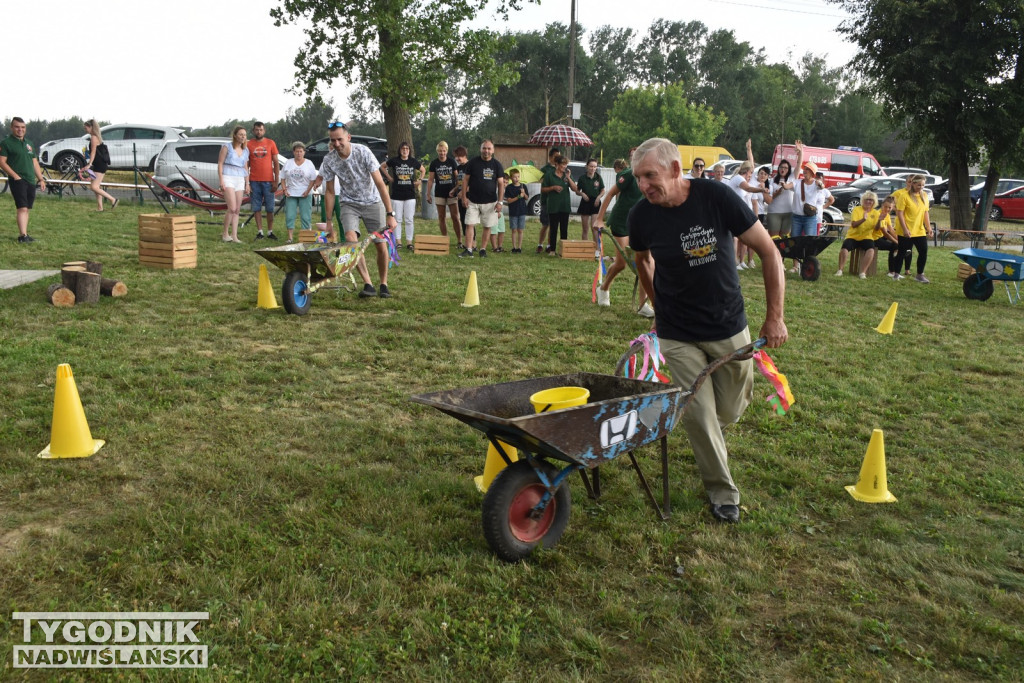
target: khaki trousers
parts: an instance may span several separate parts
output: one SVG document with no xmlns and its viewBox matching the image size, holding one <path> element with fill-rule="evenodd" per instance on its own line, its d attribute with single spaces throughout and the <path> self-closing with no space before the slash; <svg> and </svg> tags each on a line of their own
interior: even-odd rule
<svg viewBox="0 0 1024 683">
<path fill-rule="evenodd" d="M 729 469 L 728 456 L 723 430 L 728 425 L 738 421 L 751 401 L 753 393 L 753 365 L 751 360 L 729 362 L 706 379 L 680 420 L 686 431 L 710 503 L 738 505 L 740 496 Z M 669 366 L 674 384 L 688 388 L 700 372 L 712 361 L 750 343 L 749 330 L 745 329 L 729 339 L 707 342 L 683 342 L 660 338 L 660 348 Z"/>
</svg>

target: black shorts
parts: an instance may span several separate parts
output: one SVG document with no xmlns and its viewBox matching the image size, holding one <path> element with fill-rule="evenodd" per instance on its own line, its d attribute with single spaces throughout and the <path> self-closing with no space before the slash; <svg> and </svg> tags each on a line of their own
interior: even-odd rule
<svg viewBox="0 0 1024 683">
<path fill-rule="evenodd" d="M 100 159 L 96 159 L 92 161 L 91 170 L 96 173 L 100 173 L 104 174 L 108 172 L 110 166 Z"/>
<path fill-rule="evenodd" d="M 874 241 L 875 248 L 879 250 L 892 251 L 898 249 L 898 243 L 893 242 L 888 239 L 884 237 Z"/>
<path fill-rule="evenodd" d="M 33 208 L 36 192 L 36 185 L 27 181 L 23 179 L 9 179 L 9 187 L 17 209 L 25 208 L 29 209 Z"/>
<path fill-rule="evenodd" d="M 576 215 L 596 215 L 599 211 L 600 207 L 600 203 L 586 198 L 581 198 Z"/>
<path fill-rule="evenodd" d="M 868 250 L 876 248 L 873 240 L 869 239 L 861 240 L 849 239 L 845 239 L 841 248 L 849 251 L 858 250 Z"/>
</svg>

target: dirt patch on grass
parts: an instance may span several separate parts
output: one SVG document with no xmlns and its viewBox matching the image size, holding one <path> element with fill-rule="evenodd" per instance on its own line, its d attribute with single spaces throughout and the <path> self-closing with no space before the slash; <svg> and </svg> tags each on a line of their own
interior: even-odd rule
<svg viewBox="0 0 1024 683">
<path fill-rule="evenodd" d="M 62 526 L 59 520 L 46 523 L 30 523 L 6 532 L 0 533 L 0 556 L 6 556 L 15 552 L 21 544 L 24 539 L 34 533 L 52 536 L 56 535 Z"/>
</svg>

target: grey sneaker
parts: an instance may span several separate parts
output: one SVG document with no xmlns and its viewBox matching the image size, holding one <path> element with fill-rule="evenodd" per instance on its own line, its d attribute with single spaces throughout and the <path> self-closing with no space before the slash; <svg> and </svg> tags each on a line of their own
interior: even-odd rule
<svg viewBox="0 0 1024 683">
<path fill-rule="evenodd" d="M 460 258 L 472 258 L 474 255 L 471 249 L 466 248 L 457 256 Z"/>
<path fill-rule="evenodd" d="M 361 291 L 360 291 L 358 296 L 361 298 L 368 298 L 372 297 L 377 296 L 377 291 L 371 284 L 367 283 Z"/>
<path fill-rule="evenodd" d="M 17 241 L 21 243 L 30 243 L 36 241 L 32 237 L 27 234 L 23 235 L 19 235 Z"/>
<path fill-rule="evenodd" d="M 918 274 L 915 276 L 915 280 L 921 283 L 927 284 L 931 281 L 922 274 Z"/>
<path fill-rule="evenodd" d="M 378 294 L 379 298 L 391 298 L 391 294 L 387 285 L 383 283 L 379 285 L 379 289 Z"/>
</svg>

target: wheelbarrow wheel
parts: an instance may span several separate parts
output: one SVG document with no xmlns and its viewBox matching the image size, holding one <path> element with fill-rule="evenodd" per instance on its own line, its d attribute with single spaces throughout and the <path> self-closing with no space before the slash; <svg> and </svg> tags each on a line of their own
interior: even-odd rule
<svg viewBox="0 0 1024 683">
<path fill-rule="evenodd" d="M 308 312 L 311 302 L 311 295 L 308 289 L 305 274 L 299 271 L 291 271 L 286 274 L 282 288 L 282 294 L 283 306 L 288 313 L 299 315 L 304 315 Z"/>
<path fill-rule="evenodd" d="M 547 491 L 528 460 L 519 460 L 506 467 L 493 481 L 484 498 L 482 508 L 483 530 L 488 544 L 499 558 L 508 562 L 516 562 L 528 557 L 539 544 L 548 549 L 556 545 L 567 525 L 571 506 L 569 487 L 564 483 L 560 486 L 539 515 L 532 512 Z M 534 461 L 551 481 L 559 472 L 548 463 Z"/>
<path fill-rule="evenodd" d="M 990 298 L 993 293 L 994 289 L 993 281 L 982 277 L 979 273 L 974 273 L 966 278 L 963 284 L 963 292 L 968 299 L 984 301 Z"/>
<path fill-rule="evenodd" d="M 820 261 L 814 256 L 806 256 L 801 263 L 800 274 L 802 279 L 808 281 L 817 281 L 820 276 Z"/>
</svg>

